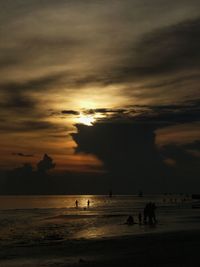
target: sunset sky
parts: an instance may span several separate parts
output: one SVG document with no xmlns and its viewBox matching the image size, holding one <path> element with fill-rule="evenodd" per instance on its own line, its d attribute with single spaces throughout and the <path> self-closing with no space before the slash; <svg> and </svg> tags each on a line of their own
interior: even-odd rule
<svg viewBox="0 0 200 267">
<path fill-rule="evenodd" d="M 173 177 L 175 186 L 170 185 L 168 189 L 175 190 L 183 177 L 185 190 L 189 183 L 193 189 L 200 183 L 197 179 L 200 173 L 200 77 L 199 73 L 200 63 L 200 0 L 151 0 L 58 0 L 0 0 L 0 148 L 0 168 L 2 172 L 22 166 L 26 162 L 31 163 L 34 169 L 46 152 L 57 165 L 51 172 L 59 174 L 76 173 L 88 174 L 100 176 L 106 173 L 113 176 L 121 171 L 116 166 L 120 164 L 127 176 L 127 184 L 133 179 L 144 182 L 135 183 L 136 190 L 145 185 L 146 174 L 140 173 L 139 168 L 151 167 Z M 158 165 L 152 160 L 153 154 L 159 161 Z M 136 170 L 134 179 L 134 172 L 129 171 L 130 166 Z M 150 155 L 150 162 L 142 155 Z M 159 176 L 161 185 L 163 182 L 160 174 L 154 174 Z"/>
</svg>

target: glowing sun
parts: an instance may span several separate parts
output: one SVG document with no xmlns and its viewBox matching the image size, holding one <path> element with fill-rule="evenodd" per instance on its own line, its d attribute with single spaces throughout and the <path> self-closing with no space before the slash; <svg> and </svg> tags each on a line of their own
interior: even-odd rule
<svg viewBox="0 0 200 267">
<path fill-rule="evenodd" d="M 94 116 L 90 115 L 84 115 L 82 113 L 78 119 L 78 123 L 80 123 L 88 126 L 92 126 L 95 121 L 95 120 Z"/>
</svg>

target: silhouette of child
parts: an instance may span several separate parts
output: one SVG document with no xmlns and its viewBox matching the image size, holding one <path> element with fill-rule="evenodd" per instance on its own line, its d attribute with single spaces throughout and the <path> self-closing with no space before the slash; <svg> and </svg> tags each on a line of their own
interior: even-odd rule
<svg viewBox="0 0 200 267">
<path fill-rule="evenodd" d="M 127 219 L 126 223 L 129 225 L 133 225 L 134 224 L 134 220 L 133 216 L 130 215 Z"/>
</svg>

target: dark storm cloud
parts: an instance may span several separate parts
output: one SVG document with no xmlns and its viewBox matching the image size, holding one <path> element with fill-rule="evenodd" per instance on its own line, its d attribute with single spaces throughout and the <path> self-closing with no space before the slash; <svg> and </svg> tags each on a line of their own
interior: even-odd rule
<svg viewBox="0 0 200 267">
<path fill-rule="evenodd" d="M 76 153 L 90 153 L 94 154 L 103 161 L 105 169 L 108 171 L 114 189 L 119 192 L 133 192 L 138 190 L 141 188 L 156 191 L 163 184 L 164 187 L 165 182 L 163 177 L 166 170 L 164 165 L 156 149 L 155 142 L 155 136 L 154 131 L 155 127 L 151 125 L 125 124 L 106 124 L 100 123 L 102 124 L 97 124 L 92 127 L 88 127 L 83 125 L 77 125 L 78 132 L 72 135 L 77 145 Z"/>
<path fill-rule="evenodd" d="M 30 130 L 34 131 L 34 130 L 36 131 L 52 129 L 57 129 L 57 125 L 47 121 L 43 121 L 37 120 L 38 121 L 33 121 L 29 120 L 31 121 L 25 121 L 21 123 L 22 130 L 23 129 L 27 131 L 32 131 Z"/>
<path fill-rule="evenodd" d="M 155 131 L 160 127 L 198 121 L 200 117 L 199 103 L 200 31 L 200 0 L 170 0 L 166 1 L 154 0 L 121 0 L 102 1 L 96 0 L 58 0 L 6 0 L 0 2 L 0 33 L 1 37 L 0 48 L 0 130 L 3 135 L 3 141 L 8 137 L 6 150 L 19 152 L 18 148 L 10 147 L 10 133 L 27 133 L 47 141 L 55 137 L 63 141 L 64 133 L 69 134 L 69 130 L 65 125 L 72 122 L 67 116 L 94 115 L 98 118 L 94 127 L 78 126 L 78 133 L 73 137 L 77 139 L 78 146 L 77 152 L 93 153 L 104 161 L 106 169 L 114 176 L 126 177 L 127 185 L 134 185 L 133 193 L 146 183 L 154 190 L 154 184 L 158 187 L 163 180 L 159 178 L 168 173 L 169 167 L 164 164 L 163 158 L 170 158 L 173 149 L 168 147 L 163 155 L 158 152 L 155 143 Z M 189 150 L 195 150 L 191 143 L 189 147 L 180 147 L 184 157 L 189 155 L 188 162 L 192 161 L 192 155 Z M 29 142 L 37 149 L 42 150 L 39 144 L 34 139 Z M 87 103 L 94 103 L 93 109 L 83 109 Z M 30 166 L 25 166 L 25 170 L 30 174 Z M 181 162 L 177 153 L 175 161 Z M 92 186 L 91 180 L 84 186 Z M 191 98 L 193 102 L 183 102 Z M 45 190 L 49 191 L 47 182 Z M 45 147 L 44 151 L 48 151 L 49 147 Z M 178 146 L 173 150 L 180 150 Z M 106 187 L 104 182 L 101 188 Z M 83 187 L 86 180 L 84 176 Z M 181 175 L 177 181 L 181 181 Z M 160 188 L 165 187 L 161 183 Z M 120 178 L 118 185 L 120 189 Z"/>
<path fill-rule="evenodd" d="M 114 65 L 109 66 L 97 72 L 83 73 L 82 77 L 76 75 L 65 81 L 75 87 L 83 87 L 92 84 L 98 84 L 105 86 L 112 84 L 124 84 L 138 81 L 142 78 L 154 77 L 152 84 L 145 82 L 144 87 L 149 88 L 149 92 L 156 88 L 160 89 L 164 88 L 174 88 L 180 85 L 184 81 L 196 82 L 199 81 L 199 75 L 191 72 L 199 71 L 200 63 L 200 54 L 199 50 L 200 42 L 200 19 L 199 18 L 192 20 L 192 19 L 145 33 L 135 42 L 131 46 L 128 42 L 126 49 L 119 50 L 121 57 L 118 62 L 117 56 Z M 167 79 L 163 76 L 167 74 L 172 76 Z M 188 71 L 189 73 L 181 74 L 180 71 Z M 178 77 L 173 77 L 173 75 L 177 74 L 180 73 Z"/>
<path fill-rule="evenodd" d="M 26 47 L 34 47 L 34 49 L 39 49 L 43 50 L 43 48 L 47 52 L 52 49 L 56 50 L 55 51 L 55 52 L 64 48 L 65 52 L 70 48 L 74 48 L 77 44 L 78 46 L 83 45 L 83 40 L 81 39 L 74 39 L 71 37 L 63 36 L 63 37 L 58 39 L 54 37 L 49 38 L 51 37 L 37 36 L 27 39 L 25 39 L 22 43 L 22 47 L 23 45 Z"/>
<path fill-rule="evenodd" d="M 153 105 L 137 105 L 129 106 L 125 108 L 121 109 L 97 108 L 99 109 L 86 109 L 82 110 L 83 114 L 88 115 L 92 115 L 99 114 L 105 116 L 102 118 L 98 118 L 97 121 L 106 123 L 124 121 L 124 122 L 131 121 L 129 122 L 137 121 L 137 123 L 146 123 L 146 122 L 170 125 L 178 123 L 185 123 L 199 121 L 200 119 L 200 100 L 197 99 L 192 101 L 187 101 L 177 104 Z M 76 110 L 62 110 L 61 114 L 79 116 L 80 112 Z M 53 116 L 59 116 L 60 112 L 56 112 L 52 111 L 51 114 Z"/>
<path fill-rule="evenodd" d="M 108 179 L 113 189 L 117 192 L 124 192 L 129 193 L 134 192 L 141 188 L 148 192 L 164 192 L 176 190 L 183 191 L 195 191 L 199 184 L 198 178 L 200 174 L 199 159 L 187 151 L 185 147 L 173 145 L 165 146 L 160 152 L 155 143 L 155 129 L 163 126 L 152 123 L 146 124 L 134 123 L 99 123 L 92 127 L 88 127 L 83 125 L 77 125 L 78 132 L 72 135 L 77 144 L 76 153 L 87 153 L 96 155 L 104 163 L 104 167 L 108 172 Z M 172 158 L 175 162 L 175 167 L 168 166 L 164 161 Z"/>
<path fill-rule="evenodd" d="M 196 140 L 195 142 L 183 145 L 182 147 L 185 149 L 194 150 L 196 150 L 200 152 L 200 140 Z"/>
<path fill-rule="evenodd" d="M 34 154 L 26 154 L 19 152 L 17 153 L 12 153 L 12 155 L 21 157 L 25 157 L 29 158 L 30 157 L 34 157 Z"/>
<path fill-rule="evenodd" d="M 56 165 L 53 161 L 53 159 L 49 156 L 46 154 L 45 153 L 42 160 L 38 162 L 37 167 L 38 172 L 44 174 L 51 169 L 54 169 Z"/>
<path fill-rule="evenodd" d="M 137 89 L 141 89 L 141 97 L 145 98 L 149 94 L 153 96 L 153 90 L 157 89 L 162 91 L 163 95 L 168 95 L 167 91 L 163 92 L 162 89 L 171 90 L 181 87 L 184 92 L 188 91 L 188 96 L 190 93 L 187 84 L 183 86 L 184 82 L 194 83 L 193 87 L 198 87 L 199 77 L 198 73 L 197 73 L 200 66 L 200 54 L 199 50 L 200 42 L 200 19 L 196 18 L 181 22 L 145 33 L 132 43 L 128 41 L 126 48 L 121 48 L 119 54 L 121 59 L 118 59 L 116 54 L 116 60 L 114 64 L 106 66 L 97 72 L 91 73 L 84 72 L 81 77 L 76 76 L 70 81 L 71 85 L 80 87 L 93 84 L 98 84 L 102 86 L 106 86 L 112 84 L 127 84 L 140 81 L 144 84 Z M 123 91 L 127 94 L 132 95 L 135 86 L 130 86 L 130 89 Z M 146 91 L 142 94 L 143 89 L 147 89 L 149 92 Z M 151 81 L 145 80 L 150 78 Z"/>
<path fill-rule="evenodd" d="M 173 71 L 191 69 L 199 66 L 199 18 L 197 18 L 199 3 L 193 0 L 189 3 L 185 1 L 179 2 L 170 1 L 166 4 L 159 4 L 159 1 L 152 1 L 150 7 L 147 1 L 127 1 L 122 2 L 118 1 L 101 2 L 97 1 L 77 1 L 73 2 L 59 1 L 60 2 L 46 1 L 41 5 L 38 1 L 28 1 L 28 4 L 20 1 L 11 4 L 4 3 L 2 8 L 6 13 L 2 12 L 2 23 L 6 24 L 8 18 L 16 23 L 17 30 L 21 26 L 21 36 L 15 35 L 16 28 L 14 23 L 9 24 L 13 45 L 8 45 L 10 41 L 9 36 L 5 34 L 5 39 L 1 48 L 2 59 L 1 65 L 6 67 L 11 65 L 22 70 L 34 66 L 32 71 L 53 67 L 70 69 L 71 73 L 65 77 L 65 85 L 78 88 L 93 84 L 103 86 L 111 84 L 125 84 L 142 78 L 151 76 L 155 74 L 159 75 Z M 19 85 L 24 90 L 30 87 L 34 88 L 49 89 L 42 83 L 38 83 Z M 7 89 L 19 87 L 15 84 L 8 84 Z M 79 70 L 78 68 L 83 62 L 90 63 Z M 113 35 L 117 39 L 114 46 L 112 42 Z M 156 85 L 162 81 L 151 81 Z M 191 19 L 190 12 L 194 15 L 195 19 Z M 33 20 L 34 14 L 38 20 Z M 184 13 L 186 8 L 189 14 Z"/>
<path fill-rule="evenodd" d="M 151 83 L 147 83 L 146 86 L 147 88 L 152 89 L 161 88 L 159 89 L 166 88 L 173 88 L 178 87 L 182 84 L 188 82 L 190 82 L 195 81 L 198 85 L 198 81 L 200 80 L 198 73 L 191 74 L 185 73 L 186 74 L 179 76 L 181 77 L 176 77 L 180 75 L 178 75 L 175 77 L 173 77 L 173 76 L 167 79 L 163 78 L 162 80 L 154 81 Z"/>
<path fill-rule="evenodd" d="M 126 109 L 117 109 L 101 108 L 97 108 L 99 109 L 94 109 L 84 110 L 84 113 L 87 114 L 92 114 L 99 113 L 103 114 L 112 113 L 122 113 L 126 111 Z"/>
<path fill-rule="evenodd" d="M 21 58 L 17 56 L 17 55 L 13 57 L 13 55 L 5 54 L 3 55 L 1 55 L 0 62 L 0 69 L 2 69 L 9 66 L 17 66 L 17 63 L 18 65 L 21 61 L 22 63 L 22 58 L 20 59 Z"/>
<path fill-rule="evenodd" d="M 16 94 L 16 92 L 21 92 L 42 90 L 53 88 L 52 87 L 54 84 L 54 87 L 63 76 L 64 74 L 58 73 L 60 74 L 52 74 L 34 79 L 30 79 L 26 81 L 16 82 L 12 82 L 8 83 L 0 84 L 0 91 L 6 92 L 9 94 Z"/>
<path fill-rule="evenodd" d="M 200 43 L 200 18 L 194 20 L 190 20 L 156 30 L 146 34 L 138 41 L 138 43 L 128 50 L 128 58 L 123 67 L 117 71 L 117 77 L 126 80 L 139 76 L 161 75 L 162 74 L 176 71 L 198 69 L 200 65 L 200 53 L 199 49 Z"/>
<path fill-rule="evenodd" d="M 102 108 L 98 108 L 96 109 L 85 109 L 81 110 L 82 113 L 86 115 L 92 115 L 97 114 L 106 115 L 110 114 L 112 116 L 114 114 L 124 114 L 122 113 L 127 112 L 127 109 L 120 109 Z M 62 109 L 61 114 L 68 115 L 73 115 L 77 116 L 80 115 L 80 111 L 74 110 L 63 110 Z M 53 111 L 52 110 L 50 115 L 55 116 L 59 116 L 60 114 L 60 112 Z"/>
<path fill-rule="evenodd" d="M 67 115 L 78 115 L 81 113 L 75 110 L 62 110 L 61 113 Z"/>
<path fill-rule="evenodd" d="M 197 156 L 190 153 L 191 148 L 192 149 L 200 151 L 200 142 L 198 141 L 195 142 L 183 145 L 178 145 L 170 144 L 162 147 L 161 151 L 166 158 L 171 158 L 178 164 L 182 165 L 182 168 L 187 167 L 191 167 L 190 165 L 198 166 L 200 172 L 200 167 L 199 163 L 200 161 L 200 157 Z"/>
<path fill-rule="evenodd" d="M 200 54 L 199 50 L 200 42 L 200 18 L 188 20 L 147 32 L 140 35 L 135 42 L 130 40 L 124 47 L 120 42 L 115 45 L 119 48 L 116 53 L 110 53 L 110 58 L 113 64 L 109 64 L 105 61 L 104 67 L 98 68 L 96 61 L 94 70 L 86 68 L 80 72 L 72 69 L 71 73 L 59 74 L 55 74 L 29 81 L 18 83 L 15 82 L 2 85 L 0 86 L 6 90 L 39 90 L 50 89 L 54 86 L 59 85 L 62 80 L 65 85 L 70 87 L 79 88 L 94 84 L 98 84 L 102 86 L 113 84 L 124 84 L 137 81 L 142 78 L 146 78 L 154 76 L 159 76 L 162 80 L 157 78 L 149 85 L 149 89 L 175 86 L 180 84 L 181 80 L 194 80 L 199 79 L 197 74 L 185 74 L 178 78 L 171 77 L 166 80 L 164 74 L 174 73 L 181 71 L 189 70 L 190 72 L 198 69 L 200 60 Z M 82 47 L 86 45 L 90 46 L 89 40 L 82 38 L 80 41 L 70 35 L 67 37 L 62 37 L 55 38 L 35 36 L 23 41 L 21 47 L 26 46 L 35 51 L 40 51 L 44 50 L 44 55 L 40 57 L 40 61 L 46 53 L 47 55 L 50 48 L 54 49 L 61 54 L 62 50 L 66 51 L 77 46 Z M 15 57 L 14 55 L 10 57 L 8 52 L 8 57 L 2 59 L 4 63 L 7 59 L 11 64 Z M 74 64 L 70 59 L 68 64 Z M 15 56 L 20 56 L 18 51 Z M 75 56 L 74 52 L 69 56 Z M 146 88 L 148 86 L 145 81 Z M 21 49 L 27 52 L 26 49 Z M 53 65 L 57 62 L 55 61 Z"/>
<path fill-rule="evenodd" d="M 42 102 L 41 97 L 33 96 L 32 93 L 44 93 L 46 89 L 49 93 L 51 89 L 55 88 L 55 86 L 62 83 L 62 78 L 64 74 L 62 73 L 52 75 L 48 75 L 43 77 L 32 79 L 26 80 L 28 81 L 9 82 L 2 84 L 0 82 L 0 92 L 2 95 L 0 102 L 0 107 L 1 115 L 7 117 L 7 122 L 20 119 L 20 121 L 25 119 L 30 121 L 35 119 L 39 117 L 45 120 L 46 118 L 46 114 L 44 109 L 40 102 Z M 10 122 L 11 126 L 12 129 L 12 123 Z"/>
<path fill-rule="evenodd" d="M 126 122 L 128 121 L 131 123 L 135 121 L 138 123 L 150 123 L 167 124 L 171 124 L 193 122 L 200 120 L 200 100 L 196 100 L 183 102 L 179 104 L 157 105 L 138 105 L 130 106 L 126 108 L 122 109 L 109 109 L 105 108 L 84 110 L 84 113 L 89 115 L 98 113 L 106 116 L 103 118 L 98 119 L 98 121 L 106 123 L 122 121 Z"/>
<path fill-rule="evenodd" d="M 6 109 L 10 111 L 12 110 L 16 112 L 20 111 L 20 109 L 23 113 L 25 109 L 27 113 L 28 109 L 29 110 L 33 111 L 36 107 L 38 102 L 34 99 L 19 92 L 14 91 L 10 94 L 6 94 L 8 95 L 4 98 L 4 101 L 1 100 L 0 103 L 0 109 Z"/>
<path fill-rule="evenodd" d="M 199 75 L 188 73 L 175 78 L 172 76 L 166 80 L 165 74 L 174 74 L 181 71 L 197 71 L 200 66 L 200 54 L 199 50 L 200 42 L 200 19 L 198 18 L 193 20 L 191 19 L 186 21 L 161 28 L 150 32 L 144 33 L 142 37 L 131 45 L 128 42 L 126 50 L 120 50 L 121 59 L 112 66 L 105 67 L 106 71 L 101 69 L 99 73 L 83 73 L 83 77 L 76 76 L 70 82 L 71 85 L 80 87 L 95 83 L 103 85 L 128 83 L 136 81 L 142 78 L 146 78 L 154 76 L 157 76 L 152 84 L 146 84 L 146 87 L 150 89 L 157 88 L 178 86 L 182 81 L 194 81 L 199 80 Z"/>
<path fill-rule="evenodd" d="M 191 153 L 192 152 L 186 148 L 190 146 L 191 146 L 196 149 L 196 143 L 193 143 L 181 146 L 180 145 L 170 144 L 163 147 L 162 146 L 161 152 L 164 157 L 164 158 L 173 160 L 175 164 L 173 164 L 171 168 L 175 168 L 173 169 L 178 172 L 183 178 L 185 177 L 196 179 L 199 177 L 200 173 L 200 156 L 195 154 Z"/>
<path fill-rule="evenodd" d="M 191 101 L 180 104 L 168 105 L 162 105 L 148 106 L 148 111 L 138 115 L 133 119 L 140 121 L 140 122 L 145 121 L 149 121 L 155 122 L 172 124 L 179 123 L 183 123 L 199 121 L 200 119 L 200 109 L 199 100 L 195 100 L 197 101 Z"/>
<path fill-rule="evenodd" d="M 54 123 L 42 120 L 24 120 L 19 122 L 13 121 L 12 123 L 8 122 L 9 123 L 5 122 L 3 123 L 3 127 L 0 128 L 0 132 L 40 132 L 47 131 L 54 132 L 67 131 L 67 127 L 61 127 Z"/>
<path fill-rule="evenodd" d="M 55 164 L 52 158 L 48 154 L 44 154 L 43 158 L 38 162 L 36 170 L 34 170 L 33 166 L 29 163 L 24 163 L 22 167 L 19 167 L 12 170 L 8 171 L 4 174 L 5 178 L 2 182 L 0 192 L 2 194 L 46 194 L 56 192 L 54 187 L 58 187 L 57 181 L 52 181 L 52 177 L 48 174 L 49 170 L 55 168 Z"/>
<path fill-rule="evenodd" d="M 53 37 L 34 36 L 27 39 L 21 40 L 20 45 L 10 48 L 2 48 L 3 53 L 0 57 L 0 70 L 8 69 L 12 67 L 23 67 L 23 65 L 29 65 L 33 64 L 39 67 L 43 66 L 44 68 L 50 65 L 54 65 L 59 58 L 60 62 L 67 60 L 70 56 L 69 50 L 74 49 L 79 46 L 84 45 L 84 40 L 73 40 L 72 38 L 62 37 L 59 38 Z M 47 56 L 51 53 L 51 57 Z M 37 58 L 39 58 L 38 63 Z"/>
<path fill-rule="evenodd" d="M 180 146 L 173 144 L 165 146 L 160 149 L 156 146 L 155 135 L 156 130 L 171 125 L 200 121 L 199 99 L 195 101 L 188 101 L 184 103 L 164 105 L 148 105 L 128 107 L 122 114 L 115 113 L 111 116 L 100 120 L 93 127 L 89 127 L 82 125 L 77 125 L 77 133 L 71 135 L 77 144 L 76 153 L 81 153 L 94 154 L 103 162 L 105 170 L 108 171 L 108 178 L 114 189 L 118 192 L 126 192 L 130 193 L 133 189 L 137 190 L 142 187 L 145 190 L 153 192 L 176 190 L 186 190 L 195 191 L 196 186 L 199 186 L 197 178 L 200 174 L 198 150 L 199 142 L 197 141 L 191 144 L 187 144 Z M 172 161 L 176 164 L 172 166 L 167 165 L 167 159 Z"/>
</svg>

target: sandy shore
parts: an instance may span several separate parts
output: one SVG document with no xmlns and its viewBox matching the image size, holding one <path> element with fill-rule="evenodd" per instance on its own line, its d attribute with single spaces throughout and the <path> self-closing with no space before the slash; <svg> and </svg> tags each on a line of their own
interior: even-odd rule
<svg viewBox="0 0 200 267">
<path fill-rule="evenodd" d="M 59 267 L 80 266 L 124 266 L 122 267 L 130 266 L 147 267 L 151 266 L 174 267 L 181 267 L 200 266 L 200 231 L 187 231 L 183 232 L 179 232 L 139 235 L 120 238 L 114 238 L 95 240 L 79 240 L 75 241 L 49 242 L 45 244 L 34 245 L 30 246 L 20 245 L 13 247 L 2 247 L 0 253 L 0 267 L 33 267 L 55 266 Z"/>
</svg>

